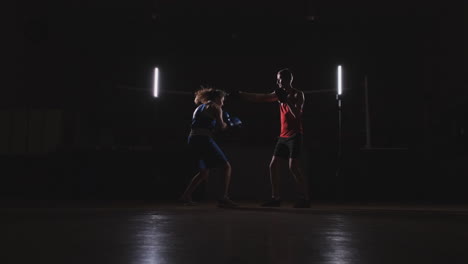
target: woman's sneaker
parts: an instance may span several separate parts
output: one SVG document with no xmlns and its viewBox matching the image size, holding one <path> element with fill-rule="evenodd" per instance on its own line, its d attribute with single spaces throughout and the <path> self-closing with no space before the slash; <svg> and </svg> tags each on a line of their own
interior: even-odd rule
<svg viewBox="0 0 468 264">
<path fill-rule="evenodd" d="M 197 203 L 190 199 L 185 198 L 181 198 L 180 197 L 179 202 L 183 203 L 183 205 L 188 206 L 193 206 L 197 205 Z"/>
<path fill-rule="evenodd" d="M 218 207 L 227 208 L 233 208 L 238 207 L 238 204 L 234 203 L 230 198 L 226 197 L 224 198 L 223 198 L 219 200 L 218 201 Z"/>
<path fill-rule="evenodd" d="M 296 208 L 310 208 L 310 200 L 307 200 L 303 198 L 299 199 L 295 202 L 295 203 L 293 207 Z"/>
<path fill-rule="evenodd" d="M 266 201 L 259 206 L 263 207 L 280 207 L 281 205 L 281 200 L 279 199 L 271 198 L 270 200 Z"/>
</svg>

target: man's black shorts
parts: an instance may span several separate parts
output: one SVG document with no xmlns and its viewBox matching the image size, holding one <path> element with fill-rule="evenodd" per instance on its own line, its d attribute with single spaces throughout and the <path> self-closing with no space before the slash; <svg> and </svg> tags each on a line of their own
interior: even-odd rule
<svg viewBox="0 0 468 264">
<path fill-rule="evenodd" d="M 302 146 L 303 136 L 302 134 L 295 134 L 294 136 L 286 138 L 282 137 L 278 137 L 278 140 L 275 147 L 273 156 L 275 156 L 287 159 L 290 158 L 299 158 L 301 154 L 302 150 Z"/>
</svg>

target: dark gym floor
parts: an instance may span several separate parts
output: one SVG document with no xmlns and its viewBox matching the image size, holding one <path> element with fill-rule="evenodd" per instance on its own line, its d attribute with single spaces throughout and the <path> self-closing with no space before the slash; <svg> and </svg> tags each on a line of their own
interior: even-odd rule
<svg viewBox="0 0 468 264">
<path fill-rule="evenodd" d="M 367 264 L 442 263 L 447 264 L 468 263 L 468 207 L 376 205 L 372 206 L 313 204 L 311 209 L 294 209 L 288 204 L 274 209 L 262 208 L 253 203 L 241 203 L 241 209 L 220 209 L 213 203 L 203 203 L 195 207 L 186 207 L 169 203 L 133 203 L 89 205 L 66 204 L 47 206 L 21 204 L 17 206 L 3 206 L 0 210 L 1 257 L 0 262 L 5 264 L 30 263 L 64 264 L 83 263 L 115 264 L 124 263 L 139 264 L 172 263 L 176 264 L 201 263 L 205 264 L 214 263 L 294 263 Z"/>
</svg>

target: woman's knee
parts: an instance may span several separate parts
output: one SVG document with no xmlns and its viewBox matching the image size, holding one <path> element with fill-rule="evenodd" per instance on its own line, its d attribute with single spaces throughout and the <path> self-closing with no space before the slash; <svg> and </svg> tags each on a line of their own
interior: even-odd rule
<svg viewBox="0 0 468 264">
<path fill-rule="evenodd" d="M 231 164 L 230 163 L 226 161 L 223 166 L 223 169 L 226 170 L 231 170 Z"/>
<path fill-rule="evenodd" d="M 203 179 L 208 177 L 209 173 L 209 169 L 205 168 L 204 169 L 200 169 L 200 177 L 203 178 Z"/>
</svg>

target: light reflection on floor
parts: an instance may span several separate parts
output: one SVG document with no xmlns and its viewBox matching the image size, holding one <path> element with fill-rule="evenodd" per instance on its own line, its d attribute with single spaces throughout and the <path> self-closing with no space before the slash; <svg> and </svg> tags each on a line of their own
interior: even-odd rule
<svg viewBox="0 0 468 264">
<path fill-rule="evenodd" d="M 468 252 L 466 248 L 468 241 L 468 213 L 452 213 L 442 212 L 424 213 L 413 211 L 343 211 L 311 210 L 307 211 L 283 210 L 262 210 L 254 208 L 247 210 L 232 210 L 218 209 L 213 206 L 196 208 L 168 207 L 160 209 L 150 208 L 134 209 L 130 208 L 20 209 L 9 208 L 0 210 L 0 228 L 2 248 L 6 249 L 2 255 L 2 263 L 120 263 L 143 264 L 170 263 L 323 263 L 345 264 L 386 263 L 468 263 Z"/>
</svg>

